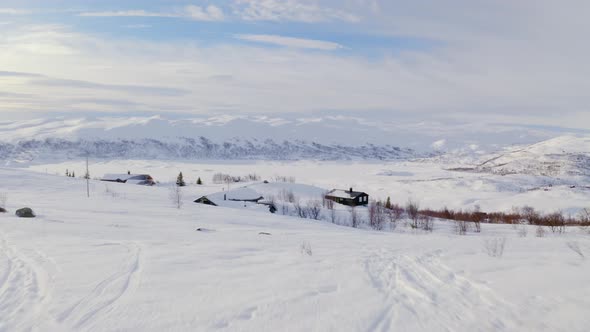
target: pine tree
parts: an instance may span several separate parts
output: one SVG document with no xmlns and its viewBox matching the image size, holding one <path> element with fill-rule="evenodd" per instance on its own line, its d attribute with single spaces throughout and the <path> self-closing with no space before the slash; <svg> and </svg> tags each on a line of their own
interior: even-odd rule
<svg viewBox="0 0 590 332">
<path fill-rule="evenodd" d="M 66 173 L 65 173 L 67 177 L 70 177 L 70 174 L 68 169 L 66 169 Z"/>
<path fill-rule="evenodd" d="M 176 185 L 182 187 L 186 185 L 186 183 L 184 181 L 182 172 L 180 172 L 177 178 Z"/>
<path fill-rule="evenodd" d="M 385 208 L 390 209 L 392 208 L 392 206 L 391 202 L 390 197 L 387 197 L 386 203 L 385 204 Z"/>
<path fill-rule="evenodd" d="M 199 177 L 196 183 L 198 185 L 202 185 L 203 184 L 201 178 Z"/>
<path fill-rule="evenodd" d="M 72 171 L 71 177 L 75 177 L 75 173 L 76 172 Z"/>
</svg>

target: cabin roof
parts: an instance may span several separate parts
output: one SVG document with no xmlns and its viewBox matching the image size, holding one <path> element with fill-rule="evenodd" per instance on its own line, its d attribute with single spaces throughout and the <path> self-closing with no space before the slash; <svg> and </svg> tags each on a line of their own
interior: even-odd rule
<svg viewBox="0 0 590 332">
<path fill-rule="evenodd" d="M 228 204 L 228 202 L 245 201 L 258 201 L 264 199 L 259 193 L 252 189 L 248 188 L 239 188 L 232 190 L 228 191 L 224 191 L 211 194 L 201 197 L 206 198 L 213 203 L 220 206 Z"/>
<path fill-rule="evenodd" d="M 326 194 L 326 196 L 328 196 L 347 199 L 354 199 L 362 195 L 367 195 L 366 193 L 362 192 L 346 190 L 337 189 L 333 189 Z"/>
<path fill-rule="evenodd" d="M 102 180 L 111 181 L 115 181 L 119 180 L 123 181 L 132 180 L 147 180 L 150 176 L 147 174 L 105 174 L 102 178 Z"/>
</svg>

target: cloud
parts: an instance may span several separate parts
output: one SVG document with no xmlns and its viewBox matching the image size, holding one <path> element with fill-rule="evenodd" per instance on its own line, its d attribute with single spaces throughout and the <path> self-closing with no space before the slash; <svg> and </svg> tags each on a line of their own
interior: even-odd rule
<svg viewBox="0 0 590 332">
<path fill-rule="evenodd" d="M 202 21 L 222 21 L 224 18 L 224 14 L 222 9 L 214 5 L 210 5 L 205 8 L 198 6 L 190 5 L 185 7 L 186 12 L 191 19 Z"/>
<path fill-rule="evenodd" d="M 89 17 L 177 17 L 177 15 L 169 13 L 157 12 L 150 12 L 143 10 L 125 10 L 123 11 L 113 11 L 91 12 L 83 12 L 78 14 L 78 16 Z"/>
<path fill-rule="evenodd" d="M 150 28 L 153 26 L 146 24 L 127 24 L 129 25 L 124 25 L 121 27 L 132 29 L 143 29 Z"/>
<path fill-rule="evenodd" d="M 451 0 L 443 6 L 436 0 L 401 1 L 325 0 L 296 2 L 292 1 L 242 1 L 225 10 L 227 21 L 251 8 L 260 8 L 250 17 L 275 21 L 324 22 L 313 29 L 297 24 L 246 24 L 268 42 L 270 37 L 277 45 L 277 31 L 295 33 L 299 36 L 336 36 L 355 52 L 312 52 L 302 47 L 261 47 L 254 43 L 241 43 L 234 40 L 202 43 L 185 39 L 143 39 L 80 33 L 70 28 L 10 28 L 0 32 L 0 62 L 2 70 L 13 72 L 34 71 L 50 77 L 126 86 L 156 85 L 190 92 L 169 98 L 117 87 L 108 89 L 97 86 L 76 89 L 67 84 L 41 85 L 30 82 L 3 85 L 3 91 L 14 93 L 29 93 L 40 96 L 20 105 L 18 110 L 45 109 L 70 109 L 67 98 L 118 98 L 137 101 L 145 109 L 166 111 L 207 112 L 231 104 L 236 112 L 312 112 L 317 110 L 350 111 L 380 111 L 397 118 L 406 116 L 425 119 L 437 116 L 479 123 L 500 122 L 506 123 L 549 124 L 565 127 L 588 128 L 590 97 L 590 67 L 586 65 L 590 52 L 590 44 L 582 43 L 590 26 L 585 14 L 590 8 L 590 1 L 567 0 L 568 5 L 548 0 L 529 2 L 492 2 L 485 0 Z M 396 44 L 399 37 L 437 42 L 427 49 L 405 49 Z M 364 18 L 353 24 L 334 18 L 326 8 L 333 8 Z M 365 36 L 379 40 L 378 45 L 363 42 Z M 0 112 L 16 106 L 0 102 Z M 40 44 L 43 50 L 67 49 L 69 52 L 39 51 Z M 353 46 L 358 39 L 362 48 Z M 232 77 L 216 80 L 211 77 Z"/>
<path fill-rule="evenodd" d="M 0 15 L 27 15 L 32 13 L 31 11 L 22 9 L 8 8 L 0 8 Z"/>
<path fill-rule="evenodd" d="M 170 11 L 163 11 L 159 12 L 142 10 L 124 10 L 120 11 L 82 12 L 78 14 L 78 16 L 89 17 L 157 17 L 178 18 L 182 18 L 200 21 L 222 21 L 224 18 L 223 10 L 219 7 L 212 5 L 206 7 L 202 7 L 193 5 L 188 5 L 183 8 Z"/>
<path fill-rule="evenodd" d="M 247 21 L 285 21 L 309 23 L 335 21 L 356 22 L 360 21 L 360 17 L 354 14 L 345 11 L 317 5 L 317 1 L 301 0 L 234 0 L 233 4 L 234 8 L 234 14 L 240 18 Z"/>
<path fill-rule="evenodd" d="M 324 50 L 329 51 L 341 49 L 343 46 L 337 43 L 325 41 L 317 40 L 288 37 L 276 35 L 263 35 L 245 34 L 235 35 L 235 38 L 242 40 L 253 42 L 263 43 L 294 48 L 309 49 Z"/>
<path fill-rule="evenodd" d="M 41 77 L 44 76 L 39 74 L 33 73 L 22 72 L 4 71 L 0 71 L 0 77 Z"/>
<path fill-rule="evenodd" d="M 30 94 L 18 93 L 4 92 L 0 91 L 0 98 L 30 98 L 34 96 Z"/>
<path fill-rule="evenodd" d="M 183 89 L 157 86 L 137 85 L 104 84 L 81 80 L 62 79 L 52 78 L 45 78 L 32 81 L 31 83 L 39 86 L 69 88 L 80 89 L 103 90 L 126 92 L 136 94 L 158 95 L 163 96 L 181 96 L 186 94 L 189 92 Z"/>
</svg>

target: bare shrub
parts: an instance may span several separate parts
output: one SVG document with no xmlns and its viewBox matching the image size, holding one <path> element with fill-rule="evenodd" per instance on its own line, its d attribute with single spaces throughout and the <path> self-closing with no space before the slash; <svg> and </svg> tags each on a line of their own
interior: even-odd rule
<svg viewBox="0 0 590 332">
<path fill-rule="evenodd" d="M 525 206 L 520 209 L 520 214 L 525 221 L 530 225 L 536 225 L 540 223 L 541 217 L 540 219 L 540 214 L 532 207 L 529 206 Z"/>
<path fill-rule="evenodd" d="M 419 216 L 420 214 L 419 203 L 414 201 L 410 199 L 406 204 L 406 208 L 405 209 L 408 216 L 411 222 L 410 225 L 412 228 L 416 229 L 419 227 L 418 222 Z"/>
<path fill-rule="evenodd" d="M 301 245 L 300 247 L 300 251 L 302 255 L 305 255 L 312 256 L 313 252 L 312 253 L 312 248 L 310 243 L 304 241 Z"/>
<path fill-rule="evenodd" d="M 243 176 L 234 176 L 227 174 L 221 173 L 217 173 L 213 175 L 212 182 L 215 184 L 228 184 L 240 182 L 245 182 L 260 181 L 261 177 L 255 173 L 251 173 Z"/>
<path fill-rule="evenodd" d="M 503 256 L 504 251 L 506 242 L 506 238 L 495 238 L 491 239 L 486 239 L 484 242 L 484 248 L 486 253 L 491 257 L 497 257 L 499 258 Z"/>
<path fill-rule="evenodd" d="M 542 238 L 545 237 L 546 232 L 543 226 L 537 226 L 535 233 L 536 237 Z"/>
<path fill-rule="evenodd" d="M 369 218 L 369 224 L 373 229 L 378 230 L 382 230 L 384 225 L 386 215 L 385 214 L 385 209 L 382 203 L 378 201 L 371 201 L 368 208 Z"/>
<path fill-rule="evenodd" d="M 277 175 L 274 177 L 274 181 L 277 182 L 293 183 L 296 181 L 295 177 L 289 176 L 281 176 Z"/>
<path fill-rule="evenodd" d="M 330 222 L 334 224 L 338 223 L 337 222 L 337 219 L 336 210 L 332 209 L 329 210 L 329 214 Z"/>
<path fill-rule="evenodd" d="M 321 215 L 322 208 L 322 204 L 321 201 L 317 200 L 312 200 L 308 201 L 306 206 L 307 210 L 307 216 L 312 219 L 319 220 Z"/>
<path fill-rule="evenodd" d="M 351 226 L 357 229 L 360 223 L 360 219 L 355 207 L 351 207 L 349 211 L 350 211 Z"/>
<path fill-rule="evenodd" d="M 306 207 L 302 206 L 299 200 L 298 200 L 294 203 L 294 207 L 296 215 L 301 218 L 307 218 L 308 216 L 308 212 Z"/>
<path fill-rule="evenodd" d="M 460 220 L 456 220 L 455 223 L 455 232 L 460 235 L 466 235 L 468 226 L 466 221 Z"/>
<path fill-rule="evenodd" d="M 472 215 L 473 224 L 474 226 L 474 230 L 477 234 L 481 232 L 481 223 L 485 218 L 485 213 L 482 213 L 479 205 L 475 205 Z"/>
<path fill-rule="evenodd" d="M 481 222 L 479 221 L 477 221 L 473 223 L 474 225 L 474 230 L 476 233 L 480 233 L 481 231 Z"/>
<path fill-rule="evenodd" d="M 261 177 L 258 174 L 252 173 L 245 175 L 244 178 L 245 180 L 252 181 L 260 181 Z"/>
<path fill-rule="evenodd" d="M 222 173 L 217 173 L 213 175 L 212 182 L 215 184 L 224 184 L 232 180 L 232 177 L 230 175 Z"/>
<path fill-rule="evenodd" d="M 277 200 L 275 195 L 269 194 L 271 195 L 267 195 L 265 200 L 267 201 L 265 202 L 271 203 L 269 204 L 275 205 L 276 201 Z"/>
<path fill-rule="evenodd" d="M 289 215 L 289 206 L 290 205 L 282 203 L 284 204 L 281 204 L 281 211 L 283 215 Z"/>
<path fill-rule="evenodd" d="M 519 237 L 527 237 L 528 233 L 528 229 L 526 225 L 520 225 L 517 229 L 517 233 Z"/>
<path fill-rule="evenodd" d="M 578 219 L 580 223 L 580 224 L 588 226 L 590 225 L 590 208 L 583 208 L 578 214 Z"/>
<path fill-rule="evenodd" d="M 119 198 L 120 196 L 120 194 L 111 188 L 110 187 L 109 185 L 105 185 L 105 194 L 113 198 Z"/>
<path fill-rule="evenodd" d="M 322 197 L 323 206 L 328 209 L 333 211 L 335 202 L 332 200 L 325 198 L 325 193 Z"/>
<path fill-rule="evenodd" d="M 422 230 L 432 232 L 434 227 L 434 225 L 433 218 L 429 216 L 425 215 L 419 215 L 418 220 L 419 226 Z"/>
<path fill-rule="evenodd" d="M 586 258 L 585 257 L 578 243 L 579 242 L 573 241 L 565 243 L 568 247 L 582 258 Z"/>
<path fill-rule="evenodd" d="M 169 198 L 170 200 L 177 209 L 181 208 L 183 204 L 183 191 L 182 187 L 175 184 L 174 184 L 170 187 L 169 192 Z"/>
<path fill-rule="evenodd" d="M 545 216 L 543 219 L 543 224 L 547 225 L 553 233 L 558 233 L 560 234 L 565 232 L 565 228 L 566 224 L 565 222 L 565 218 L 561 212 L 555 212 Z"/>
<path fill-rule="evenodd" d="M 389 221 L 394 224 L 398 222 L 402 218 L 404 213 L 404 209 L 398 205 L 396 204 L 392 204 L 390 208 L 391 209 L 386 210 Z"/>
<path fill-rule="evenodd" d="M 279 193 L 279 199 L 285 202 L 294 203 L 296 202 L 296 197 L 292 190 L 282 189 Z"/>
</svg>

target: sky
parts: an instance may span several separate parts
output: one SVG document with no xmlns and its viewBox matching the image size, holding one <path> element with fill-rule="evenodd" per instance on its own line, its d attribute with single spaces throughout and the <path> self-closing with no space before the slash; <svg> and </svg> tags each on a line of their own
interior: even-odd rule
<svg viewBox="0 0 590 332">
<path fill-rule="evenodd" d="M 125 1 L 105 0 L 0 0 L 0 116 L 51 116 L 57 114 L 180 114 L 184 115 L 229 114 L 306 114 L 322 112 L 407 118 L 423 121 L 436 118 L 484 123 L 491 122 L 590 130 L 590 44 L 586 41 L 590 33 L 590 2 L 583 0 L 521 0 L 517 1 L 477 0 L 222 0 L 218 1 L 134 0 Z"/>
</svg>

